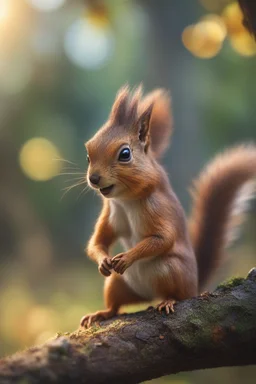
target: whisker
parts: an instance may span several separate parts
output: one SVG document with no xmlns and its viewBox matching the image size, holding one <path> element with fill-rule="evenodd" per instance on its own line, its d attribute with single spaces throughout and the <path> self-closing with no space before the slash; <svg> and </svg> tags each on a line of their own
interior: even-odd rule
<svg viewBox="0 0 256 384">
<path fill-rule="evenodd" d="M 84 180 L 84 181 L 76 183 L 76 184 L 63 188 L 63 191 L 65 191 L 61 198 L 61 200 L 63 199 L 66 194 L 74 188 L 82 185 L 86 183 L 86 180 Z"/>
<path fill-rule="evenodd" d="M 83 194 L 84 192 L 84 196 L 90 189 L 91 188 L 87 185 L 86 187 L 85 185 L 85 189 L 84 187 L 81 192 L 79 194 L 77 198 L 77 202 L 79 199 Z"/>
<path fill-rule="evenodd" d="M 52 160 L 56 161 L 60 161 L 65 162 L 72 165 L 77 166 L 79 166 L 77 164 L 68 160 L 60 158 L 55 158 Z"/>
<path fill-rule="evenodd" d="M 80 168 L 76 167 L 78 168 L 72 167 L 62 167 L 62 170 L 65 171 L 72 171 L 76 172 L 77 171 L 81 171 Z"/>
<path fill-rule="evenodd" d="M 85 181 L 87 180 L 83 177 L 76 177 L 76 178 L 64 180 L 65 184 L 67 182 L 74 182 Z"/>
<path fill-rule="evenodd" d="M 68 186 L 62 189 L 62 190 L 66 191 L 64 190 L 70 190 L 78 186 L 85 184 L 85 181 L 80 181 L 82 182 L 79 182 L 70 186 Z"/>
<path fill-rule="evenodd" d="M 59 176 L 72 175 L 81 175 L 79 176 L 84 175 L 86 174 L 83 172 L 63 172 L 65 173 L 60 173 L 55 176 Z"/>
</svg>

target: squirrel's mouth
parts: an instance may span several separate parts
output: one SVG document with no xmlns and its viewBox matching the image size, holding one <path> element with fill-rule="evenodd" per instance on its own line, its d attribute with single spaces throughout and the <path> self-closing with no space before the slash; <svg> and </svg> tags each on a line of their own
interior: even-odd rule
<svg viewBox="0 0 256 384">
<path fill-rule="evenodd" d="M 100 189 L 101 194 L 105 196 L 109 195 L 113 189 L 114 187 L 114 185 L 110 185 L 110 186 L 103 188 Z"/>
</svg>

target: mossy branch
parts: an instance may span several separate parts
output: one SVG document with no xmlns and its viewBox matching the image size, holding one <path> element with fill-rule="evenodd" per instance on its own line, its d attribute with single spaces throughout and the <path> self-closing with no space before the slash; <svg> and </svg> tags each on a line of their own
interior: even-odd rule
<svg viewBox="0 0 256 384">
<path fill-rule="evenodd" d="M 110 321 L 106 321 L 87 330 L 79 330 L 69 335 L 59 336 L 43 345 L 35 347 L 0 361 L 0 384 L 17 383 L 21 384 L 36 383 L 91 383 L 136 383 L 169 374 L 205 368 L 242 365 L 256 364 L 256 269 L 253 269 L 246 279 L 234 279 L 220 286 L 213 292 L 178 303 L 175 308 L 175 313 L 168 316 L 159 314 L 154 309 L 133 314 L 121 315 Z"/>
</svg>

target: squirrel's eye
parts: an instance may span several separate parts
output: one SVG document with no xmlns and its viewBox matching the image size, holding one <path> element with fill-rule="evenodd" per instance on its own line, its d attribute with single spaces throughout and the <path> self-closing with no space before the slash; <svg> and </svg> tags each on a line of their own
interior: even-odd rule
<svg viewBox="0 0 256 384">
<path fill-rule="evenodd" d="M 89 164 L 90 163 L 90 159 L 88 154 L 87 156 L 87 160 Z"/>
<path fill-rule="evenodd" d="M 127 162 L 131 160 L 131 150 L 129 148 L 125 148 L 123 149 L 122 149 L 119 155 L 118 160 L 121 162 Z"/>
</svg>

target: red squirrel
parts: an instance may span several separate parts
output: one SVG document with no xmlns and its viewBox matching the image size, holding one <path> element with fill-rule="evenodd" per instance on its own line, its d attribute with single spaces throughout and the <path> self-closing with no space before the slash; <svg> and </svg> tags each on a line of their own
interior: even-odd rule
<svg viewBox="0 0 256 384">
<path fill-rule="evenodd" d="M 88 327 L 94 322 L 115 316 L 122 305 L 150 301 L 154 299 L 162 300 L 157 309 L 168 314 L 173 311 L 175 302 L 198 295 L 221 261 L 224 249 L 230 243 L 235 232 L 240 223 L 239 219 L 253 191 L 253 180 L 256 175 L 256 147 L 252 144 L 235 147 L 217 156 L 203 171 L 194 185 L 192 214 L 187 223 L 183 209 L 169 182 L 167 175 L 159 160 L 167 148 L 172 131 L 172 117 L 170 107 L 170 98 L 168 92 L 162 89 L 156 90 L 143 97 L 141 86 L 132 92 L 125 85 L 118 93 L 107 121 L 100 129 L 86 144 L 88 164 L 87 178 L 89 186 L 98 192 L 103 201 L 103 207 L 87 249 L 88 256 L 98 264 L 99 272 L 106 277 L 104 291 L 106 309 L 84 316 L 81 320 L 81 326 Z M 110 254 L 110 248 L 119 239 L 125 250 L 113 258 Z"/>
</svg>

